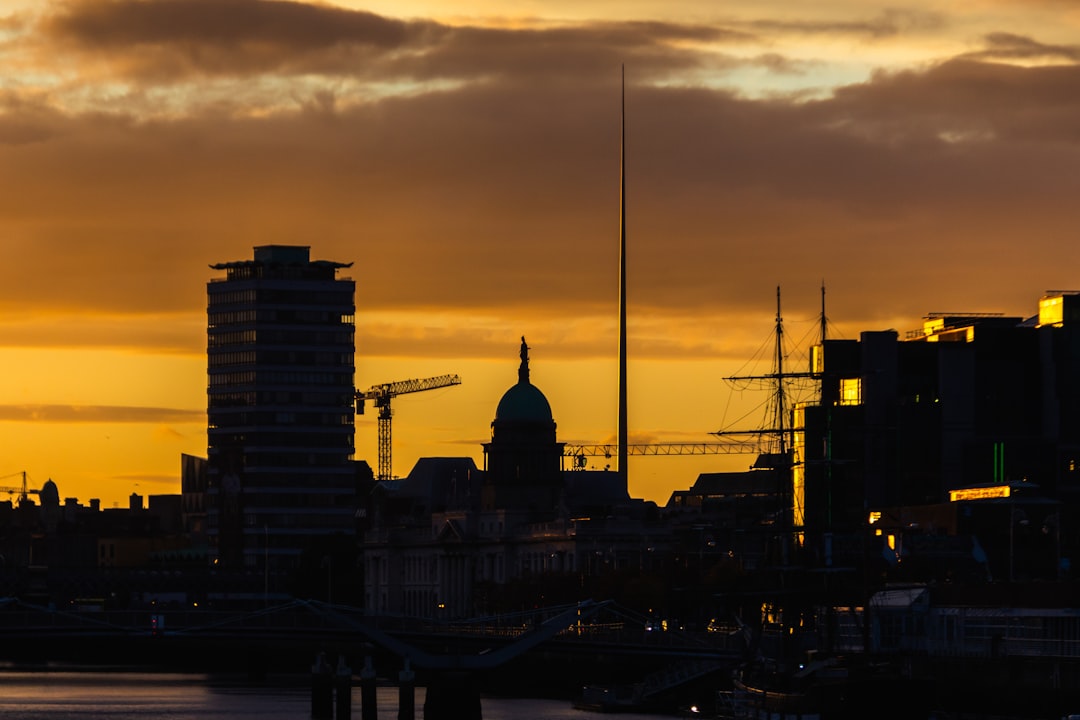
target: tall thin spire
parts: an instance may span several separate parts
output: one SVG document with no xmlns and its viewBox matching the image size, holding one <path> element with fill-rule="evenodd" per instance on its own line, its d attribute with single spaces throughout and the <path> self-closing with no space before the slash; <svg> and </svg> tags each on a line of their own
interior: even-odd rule
<svg viewBox="0 0 1080 720">
<path fill-rule="evenodd" d="M 627 404 L 627 314 L 626 291 L 626 221 L 625 144 L 625 66 L 621 66 L 621 126 L 620 149 L 620 275 L 619 310 L 619 409 L 618 432 L 618 472 L 624 484 L 628 478 L 628 427 Z"/>
</svg>

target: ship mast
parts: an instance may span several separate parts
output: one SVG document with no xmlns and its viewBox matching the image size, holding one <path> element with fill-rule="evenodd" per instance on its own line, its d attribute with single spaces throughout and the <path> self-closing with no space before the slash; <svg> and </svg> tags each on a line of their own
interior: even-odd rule
<svg viewBox="0 0 1080 720">
<path fill-rule="evenodd" d="M 762 439 L 770 438 L 772 442 L 762 444 L 756 467 L 770 469 L 776 473 L 776 495 L 779 509 L 781 563 L 786 566 L 789 560 L 793 515 L 794 429 L 794 422 L 789 417 L 790 410 L 786 382 L 792 379 L 818 377 L 814 372 L 789 372 L 785 370 L 784 330 L 781 297 L 781 287 L 776 287 L 776 312 L 774 334 L 773 372 L 757 376 L 741 376 L 724 378 L 729 381 L 760 381 L 769 385 L 771 392 L 766 413 L 769 427 L 752 430 L 724 430 L 711 433 L 718 436 L 756 436 Z"/>
<path fill-rule="evenodd" d="M 775 392 L 774 425 L 776 429 L 780 459 L 786 458 L 785 427 L 786 405 L 786 395 L 784 385 L 783 325 L 781 307 L 781 295 L 780 286 L 777 286 L 776 294 L 775 357 Z"/>
<path fill-rule="evenodd" d="M 823 449 L 826 497 L 826 530 L 832 532 L 832 480 L 832 408 L 828 403 L 820 402 L 824 407 L 825 430 L 823 439 L 824 445 Z M 820 320 L 821 366 L 819 396 L 820 398 L 824 390 L 825 378 L 824 380 L 825 346 L 827 339 L 827 320 L 825 298 L 825 287 L 824 280 L 822 280 L 821 291 L 821 313 Z M 826 564 L 831 566 L 831 549 L 826 556 Z"/>
<path fill-rule="evenodd" d="M 823 279 L 821 287 L 821 304 L 820 327 L 820 339 L 822 346 L 826 342 L 827 336 L 827 320 L 825 304 L 825 285 Z"/>
</svg>

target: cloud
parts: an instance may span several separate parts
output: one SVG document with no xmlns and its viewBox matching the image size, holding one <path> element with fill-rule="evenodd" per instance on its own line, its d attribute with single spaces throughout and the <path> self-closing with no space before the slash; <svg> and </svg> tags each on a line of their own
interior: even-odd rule
<svg viewBox="0 0 1080 720">
<path fill-rule="evenodd" d="M 0 405 L 0 422 L 88 423 L 106 423 L 205 422 L 205 411 L 192 409 L 89 405 L 88 406 L 31 404 L 20 405 Z"/>
<path fill-rule="evenodd" d="M 773 35 L 777 33 L 814 35 L 842 36 L 849 35 L 873 39 L 888 38 L 904 34 L 940 30 L 948 24 L 945 14 L 938 12 L 896 8 L 884 10 L 875 17 L 857 20 L 823 19 L 780 19 L 772 18 L 755 20 L 746 24 L 750 27 L 765 34 Z"/>
<path fill-rule="evenodd" d="M 81 45 L 102 49 L 143 44 L 196 44 L 230 46 L 254 41 L 278 44 L 292 51 L 324 47 L 346 41 L 389 47 L 401 46 L 409 35 L 407 23 L 385 18 L 371 13 L 282 0 L 105 0 L 85 0 L 67 5 L 66 10 L 47 21 L 46 30 L 56 36 L 73 40 Z"/>
<path fill-rule="evenodd" d="M 614 295 L 618 200 L 618 84 L 614 71 L 606 87 L 485 85 L 315 113 L 298 112 L 261 118 L 198 117 L 143 123 L 92 116 L 67 116 L 52 140 L 0 151 L 5 248 L 18 248 L 20 261 L 0 268 L 10 302 L 150 318 L 173 312 L 201 315 L 212 262 L 250 258 L 250 246 L 274 242 L 310 244 L 317 257 L 354 262 L 360 327 L 367 313 L 380 310 L 453 311 L 461 326 L 449 342 L 466 343 L 469 317 L 497 306 L 503 315 L 594 316 L 609 312 Z M 636 313 L 689 314 L 709 305 L 746 309 L 778 283 L 790 284 L 810 272 L 810 291 L 821 277 L 842 276 L 853 296 L 888 288 L 898 299 L 913 273 L 946 286 L 950 269 L 980 253 L 1007 247 L 1028 227 L 1048 227 L 1034 245 L 1060 248 L 1076 182 L 1067 148 L 1075 147 L 1079 71 L 1071 68 L 1023 68 L 956 60 L 921 72 L 884 73 L 820 101 L 748 100 L 706 88 L 631 86 L 628 91 L 628 201 L 632 302 Z M 844 313 L 870 321 L 871 304 Z M 185 342 L 200 351 L 201 337 L 193 329 Z M 872 268 L 889 268 L 887 275 L 868 280 Z M 91 334 L 74 325 L 69 337 Z M 150 325 L 150 339 L 167 326 Z"/>
<path fill-rule="evenodd" d="M 86 0 L 67 4 L 40 24 L 40 40 L 51 53 L 59 47 L 82 60 L 85 73 L 100 73 L 147 82 L 175 83 L 189 78 L 238 77 L 272 74 L 283 77 L 316 74 L 373 80 L 385 86 L 397 82 L 445 79 L 482 80 L 493 76 L 550 75 L 579 77 L 626 61 L 657 71 L 691 67 L 701 62 L 700 54 L 679 47 L 688 44 L 745 43 L 756 39 L 750 32 L 721 27 L 656 21 L 583 23 L 570 26 L 535 25 L 510 29 L 475 26 L 449 26 L 425 20 L 406 21 L 327 5 L 271 0 Z M 53 60 L 44 50 L 39 56 L 45 64 Z"/>
<path fill-rule="evenodd" d="M 975 136 L 998 141 L 981 147 L 986 154 L 1009 152 L 1014 142 L 1025 142 L 1022 155 L 1013 159 L 1021 161 L 1039 146 L 1059 142 L 1072 143 L 1077 137 L 1072 125 L 1080 105 L 1074 94 L 1080 86 L 1080 66 L 1023 67 L 957 58 L 922 71 L 881 72 L 869 83 L 843 88 L 837 91 L 835 100 L 820 107 L 833 110 L 834 119 L 846 114 L 848 127 L 876 141 L 903 141 L 914 145 L 939 140 L 943 132 L 968 129 L 980 130 Z M 941 153 L 943 157 L 955 159 L 954 150 Z"/>
<path fill-rule="evenodd" d="M 202 75 L 240 75 L 256 72 L 303 72 L 326 62 L 325 57 L 348 48 L 354 61 L 394 51 L 417 42 L 420 37 L 439 30 L 433 23 L 406 23 L 365 12 L 299 2 L 250 0 L 86 0 L 71 3 L 43 22 L 42 33 L 53 42 L 84 55 L 105 56 L 121 72 L 146 79 L 176 78 L 194 73 Z"/>
<path fill-rule="evenodd" d="M 987 35 L 985 39 L 987 47 L 983 50 L 967 53 L 966 58 L 976 60 L 1040 60 L 1049 61 L 1054 60 L 1075 63 L 1080 60 L 1080 45 L 1053 45 L 1041 43 L 1032 38 L 1005 32 L 998 32 Z"/>
<path fill-rule="evenodd" d="M 609 346 L 617 287 L 619 67 L 626 60 L 628 229 L 631 316 L 643 351 L 662 357 L 727 352 L 740 317 L 771 317 L 773 288 L 782 284 L 792 314 L 814 315 L 821 279 L 830 286 L 830 315 L 858 328 L 999 297 L 1010 312 L 1027 311 L 1034 288 L 1071 284 L 1073 204 L 1078 188 L 1080 68 L 1023 67 L 962 56 L 922 67 L 880 72 L 811 101 L 797 95 L 750 98 L 716 82 L 735 64 L 789 74 L 812 66 L 781 52 L 735 57 L 720 51 L 784 32 L 826 33 L 826 25 L 749 26 L 602 22 L 514 29 L 393 20 L 328 6 L 229 0 L 213 11 L 204 2 L 93 2 L 65 4 L 46 21 L 42 44 L 61 40 L 66 51 L 116 60 L 132 86 L 107 103 L 74 110 L 61 90 L 0 93 L 0 248 L 19 261 L 0 264 L 0 308 L 33 316 L 29 323 L 6 320 L 8 344 L 148 346 L 202 354 L 206 282 L 218 275 L 209 264 L 249 257 L 254 244 L 309 244 L 315 257 L 353 263 L 362 351 L 388 356 L 430 352 L 485 356 L 514 325 L 544 323 L 565 353 L 591 357 Z M 887 14 L 846 28 L 869 37 L 933 27 L 934 16 Z M 987 51 L 1044 52 L 1050 46 L 1020 35 L 990 38 Z M 317 57 L 341 82 L 311 85 L 293 74 Z M 359 75 L 403 86 L 378 97 L 349 84 Z M 177 99 L 155 84 L 134 84 L 143 75 L 183 85 L 192 98 Z M 220 13 L 220 27 L 200 30 L 198 13 Z M 368 63 L 345 62 L 350 46 L 372 53 Z M 377 316 L 400 311 L 411 325 L 397 328 Z M 183 111 L 143 116 L 159 99 Z M 215 84 L 231 72 L 239 81 Z"/>
</svg>

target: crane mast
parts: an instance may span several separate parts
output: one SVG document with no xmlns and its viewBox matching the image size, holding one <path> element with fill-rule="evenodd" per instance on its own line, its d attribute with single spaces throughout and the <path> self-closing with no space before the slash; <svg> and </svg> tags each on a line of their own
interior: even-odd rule
<svg viewBox="0 0 1080 720">
<path fill-rule="evenodd" d="M 21 487 L 0 487 L 0 491 L 9 494 L 13 494 L 18 493 L 19 503 L 26 501 L 29 493 L 40 494 L 40 490 L 28 490 L 27 471 L 21 471 L 16 473 L 0 476 L 0 480 L 18 476 L 21 476 Z"/>
<path fill-rule="evenodd" d="M 382 480 L 392 479 L 392 439 L 391 420 L 392 416 L 391 399 L 399 395 L 431 390 L 461 384 L 460 377 L 454 373 L 421 379 L 412 379 L 375 385 L 364 391 L 356 391 L 355 396 L 356 410 L 357 414 L 364 414 L 365 402 L 370 400 L 378 410 L 378 464 L 377 479 Z"/>
</svg>

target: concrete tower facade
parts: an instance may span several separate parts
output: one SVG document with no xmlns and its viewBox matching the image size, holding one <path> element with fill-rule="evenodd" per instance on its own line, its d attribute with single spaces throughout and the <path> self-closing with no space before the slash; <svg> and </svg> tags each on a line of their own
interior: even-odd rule
<svg viewBox="0 0 1080 720">
<path fill-rule="evenodd" d="M 356 476 L 354 466 L 354 281 L 337 277 L 337 271 L 351 264 L 312 260 L 307 246 L 268 245 L 254 248 L 254 259 L 210 265 L 227 274 L 208 283 L 208 414 L 207 533 L 212 561 L 231 568 L 282 569 L 297 567 L 302 552 L 319 539 L 337 533 L 353 534 L 356 503 Z"/>
</svg>

